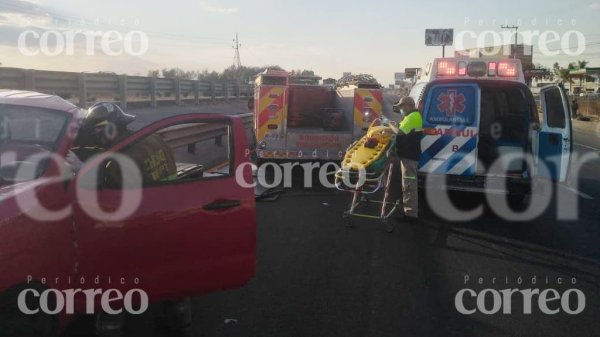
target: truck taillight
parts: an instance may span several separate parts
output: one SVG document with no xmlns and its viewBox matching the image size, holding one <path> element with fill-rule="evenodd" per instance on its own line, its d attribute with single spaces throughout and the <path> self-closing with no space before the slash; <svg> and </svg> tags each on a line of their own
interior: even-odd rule
<svg viewBox="0 0 600 337">
<path fill-rule="evenodd" d="M 509 62 L 499 62 L 498 65 L 498 71 L 497 69 L 498 76 L 505 77 L 516 77 L 517 75 L 517 68 L 515 63 Z"/>
<path fill-rule="evenodd" d="M 458 75 L 461 76 L 465 76 L 467 72 L 467 69 L 466 62 L 459 62 L 458 65 Z"/>
<path fill-rule="evenodd" d="M 492 77 L 496 76 L 497 70 L 497 66 L 496 62 L 489 62 L 488 65 L 488 76 Z"/>
<path fill-rule="evenodd" d="M 441 76 L 451 76 L 456 75 L 457 70 L 456 67 L 456 62 L 452 61 L 448 61 L 442 60 L 444 61 L 439 61 L 437 68 L 438 75 Z"/>
</svg>

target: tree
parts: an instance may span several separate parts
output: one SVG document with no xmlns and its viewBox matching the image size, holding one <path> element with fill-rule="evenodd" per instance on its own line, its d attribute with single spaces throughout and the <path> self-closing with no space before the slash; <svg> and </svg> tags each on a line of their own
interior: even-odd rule
<svg viewBox="0 0 600 337">
<path fill-rule="evenodd" d="M 571 86 L 573 82 L 571 72 L 578 70 L 584 70 L 589 62 L 584 60 L 581 60 L 576 62 L 570 62 L 566 68 L 561 67 L 556 61 L 553 66 L 554 73 L 564 84 L 565 82 L 569 83 L 569 92 L 571 92 Z M 584 76 L 580 76 L 580 86 L 582 80 Z"/>
<path fill-rule="evenodd" d="M 589 63 L 588 61 L 584 60 L 579 60 L 577 61 L 578 67 L 578 69 L 581 70 L 586 69 L 586 67 Z"/>
<path fill-rule="evenodd" d="M 541 64 L 538 63 L 532 68 L 536 70 L 532 73 L 532 78 L 536 79 L 537 81 L 544 80 L 553 81 L 555 77 L 555 72 L 552 71 Z M 554 69 L 557 64 L 556 62 L 554 67 Z"/>
<path fill-rule="evenodd" d="M 274 65 L 268 65 L 270 66 L 256 67 L 251 67 L 243 66 L 238 68 L 232 66 L 223 70 L 223 72 L 210 71 L 206 69 L 202 70 L 195 70 L 187 71 L 177 67 L 173 68 L 167 68 L 160 70 L 151 70 L 147 73 L 149 77 L 176 78 L 187 80 L 199 80 L 207 82 L 217 82 L 221 81 L 246 83 L 254 78 L 258 74 L 268 69 L 283 70 L 280 66 Z"/>
<path fill-rule="evenodd" d="M 587 65 L 589 62 L 585 60 L 578 60 L 577 62 L 579 71 L 580 70 L 585 70 Z M 580 88 L 583 88 L 583 81 L 584 77 L 588 77 L 585 75 L 579 75 L 580 84 Z"/>
<path fill-rule="evenodd" d="M 167 78 L 173 78 L 186 79 L 188 80 L 197 78 L 197 71 L 185 71 L 180 68 L 173 68 L 169 69 L 163 69 L 162 72 L 162 77 Z"/>
</svg>

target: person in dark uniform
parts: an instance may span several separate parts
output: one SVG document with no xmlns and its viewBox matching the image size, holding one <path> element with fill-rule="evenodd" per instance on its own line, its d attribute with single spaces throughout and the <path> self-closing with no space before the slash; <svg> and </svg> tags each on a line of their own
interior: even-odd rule
<svg viewBox="0 0 600 337">
<path fill-rule="evenodd" d="M 129 158 L 137 165 L 137 170 L 117 165 L 115 160 L 108 161 L 105 166 L 105 183 L 113 187 L 121 186 L 124 177 L 136 171 L 141 173 L 143 184 L 150 184 L 177 178 L 177 169 L 172 150 L 159 134 L 154 133 L 130 145 L 119 152 Z M 103 153 L 134 132 L 127 126 L 135 120 L 135 116 L 124 113 L 119 106 L 113 103 L 98 103 L 90 108 L 82 124 L 72 150 L 83 163 L 95 154 Z"/>
<path fill-rule="evenodd" d="M 572 118 L 577 118 L 578 116 L 578 112 L 579 106 L 576 98 L 573 98 L 571 106 L 572 114 Z"/>
<path fill-rule="evenodd" d="M 98 103 L 89 108 L 76 137 L 73 146 L 71 150 L 84 162 L 95 154 L 101 153 L 110 148 L 123 139 L 134 132 L 126 127 L 135 120 L 135 116 L 124 113 L 120 107 L 113 103 Z"/>
</svg>

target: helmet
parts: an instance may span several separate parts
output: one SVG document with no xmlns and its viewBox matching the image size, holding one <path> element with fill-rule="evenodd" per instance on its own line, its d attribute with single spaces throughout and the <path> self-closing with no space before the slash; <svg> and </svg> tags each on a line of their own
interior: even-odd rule
<svg viewBox="0 0 600 337">
<path fill-rule="evenodd" d="M 135 120 L 135 116 L 124 113 L 122 109 L 117 104 L 101 102 L 102 103 L 97 103 L 90 107 L 84 119 L 82 127 L 86 129 L 91 129 L 111 123 L 117 127 L 124 127 Z"/>
</svg>

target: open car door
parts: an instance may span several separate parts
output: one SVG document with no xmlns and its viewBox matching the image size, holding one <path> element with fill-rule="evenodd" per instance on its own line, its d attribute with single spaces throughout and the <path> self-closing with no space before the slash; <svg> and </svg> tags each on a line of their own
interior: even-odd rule
<svg viewBox="0 0 600 337">
<path fill-rule="evenodd" d="M 246 135 L 242 119 L 230 116 L 189 114 L 176 116 L 159 121 L 131 135 L 106 152 L 88 161 L 76 177 L 78 189 L 74 204 L 74 224 L 77 241 L 76 255 L 78 266 L 77 277 L 100 278 L 100 287 L 117 288 L 140 288 L 148 294 L 151 301 L 174 299 L 215 290 L 241 286 L 253 277 L 255 269 L 256 228 L 254 190 L 238 182 L 236 178 L 252 183 L 251 166 L 246 164 L 238 172 L 237 168 L 248 161 Z M 142 187 L 129 185 L 136 170 L 126 167 L 134 164 L 137 168 Z M 132 159 L 119 162 L 118 157 Z M 110 167 L 117 168 L 116 175 Z"/>
<path fill-rule="evenodd" d="M 538 161 L 546 166 L 548 170 L 538 170 L 538 176 L 549 179 L 556 182 L 565 182 L 567 178 L 569 168 L 572 149 L 572 127 L 568 97 L 563 89 L 557 85 L 550 85 L 542 88 L 540 94 L 540 101 L 543 118 L 539 134 L 538 157 Z"/>
</svg>

